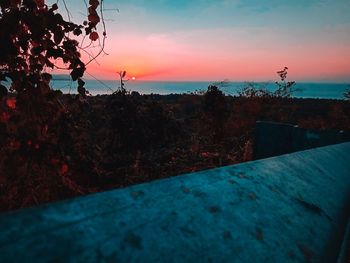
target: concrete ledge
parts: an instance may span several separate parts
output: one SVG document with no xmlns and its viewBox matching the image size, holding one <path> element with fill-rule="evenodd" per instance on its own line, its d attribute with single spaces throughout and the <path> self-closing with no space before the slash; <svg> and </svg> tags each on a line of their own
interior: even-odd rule
<svg viewBox="0 0 350 263">
<path fill-rule="evenodd" d="M 195 173 L 112 191 L 96 194 L 39 207 L 17 211 L 0 215 L 0 262 L 328 262 L 336 262 L 338 257 L 349 214 L 350 195 L 350 143 L 339 144 L 242 164 Z"/>
</svg>

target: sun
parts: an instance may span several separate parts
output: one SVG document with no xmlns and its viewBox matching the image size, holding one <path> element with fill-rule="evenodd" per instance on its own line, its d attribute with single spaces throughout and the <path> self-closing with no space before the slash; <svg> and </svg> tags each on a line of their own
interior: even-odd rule
<svg viewBox="0 0 350 263">
<path fill-rule="evenodd" d="M 136 78 L 134 75 L 132 78 L 131 76 L 131 80 L 134 80 L 132 81 L 136 80 Z"/>
</svg>

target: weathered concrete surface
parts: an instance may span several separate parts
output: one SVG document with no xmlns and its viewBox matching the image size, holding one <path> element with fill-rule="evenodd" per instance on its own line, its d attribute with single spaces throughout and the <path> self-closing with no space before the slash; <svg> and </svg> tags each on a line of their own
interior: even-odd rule
<svg viewBox="0 0 350 263">
<path fill-rule="evenodd" d="M 305 129 L 289 124 L 272 122 L 262 121 L 257 121 L 255 129 L 255 134 L 253 156 L 255 160 L 294 152 L 319 147 L 350 141 L 350 134 L 342 131 L 332 130 L 325 130 L 325 131 Z"/>
<path fill-rule="evenodd" d="M 230 166 L 176 177 L 118 190 L 101 193 L 30 209 L 0 215 L 0 262 L 7 262 L 328 262 L 336 262 L 349 214 L 350 192 L 350 142 L 232 166 Z"/>
</svg>

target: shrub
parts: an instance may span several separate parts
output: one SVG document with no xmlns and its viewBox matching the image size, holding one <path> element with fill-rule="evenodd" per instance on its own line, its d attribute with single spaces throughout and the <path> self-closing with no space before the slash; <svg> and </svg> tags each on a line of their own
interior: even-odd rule
<svg viewBox="0 0 350 263">
<path fill-rule="evenodd" d="M 91 41 L 96 41 L 98 37 L 96 26 L 100 20 L 96 10 L 100 3 L 98 0 L 89 0 L 87 23 L 80 25 L 64 20 L 59 12 L 57 3 L 48 7 L 45 0 L 6 0 L 0 2 L 0 139 L 0 180 L 1 204 L 6 205 L 6 209 L 24 206 L 56 199 L 60 196 L 70 196 L 82 191 L 68 175 L 72 175 L 70 164 L 75 151 L 67 152 L 70 135 L 66 132 L 71 124 L 69 120 L 72 115 L 64 104 L 60 92 L 53 91 L 50 87 L 51 75 L 46 72 L 47 69 L 59 68 L 56 61 L 62 61 L 70 73 L 71 78 L 78 83 L 78 91 L 80 95 L 77 100 L 72 100 L 79 107 L 83 107 L 79 97 L 87 95 L 82 78 L 86 65 L 81 59 L 79 51 L 79 44 L 74 38 L 83 34 L 89 37 Z M 57 189 L 52 192 L 48 189 Z"/>
<path fill-rule="evenodd" d="M 208 119 L 213 130 L 214 134 L 214 138 L 220 139 L 223 129 L 225 122 L 229 116 L 228 103 L 227 105 L 226 99 L 224 94 L 218 87 L 214 85 L 210 85 L 204 95 L 203 106 L 203 110 L 205 115 Z"/>
<path fill-rule="evenodd" d="M 252 82 L 248 82 L 244 88 L 238 91 L 238 96 L 242 97 L 251 98 L 265 98 L 272 97 L 273 95 L 273 93 L 272 93 L 265 88 L 258 88 L 256 84 Z"/>
<path fill-rule="evenodd" d="M 286 81 L 287 76 L 288 72 L 288 67 L 284 67 L 284 69 L 280 71 L 277 72 L 281 80 L 280 82 L 278 81 L 275 82 L 275 83 L 278 87 L 278 88 L 275 92 L 274 90 L 273 96 L 278 97 L 284 98 L 288 98 L 292 96 L 293 92 L 298 91 L 292 87 L 296 84 L 295 81 Z"/>
<path fill-rule="evenodd" d="M 296 83 L 295 81 L 286 81 L 287 76 L 288 72 L 288 68 L 284 66 L 284 69 L 280 71 L 277 72 L 278 76 L 280 77 L 280 81 L 276 81 L 275 83 L 277 86 L 277 90 L 273 91 L 273 92 L 268 90 L 264 87 L 257 87 L 259 86 L 255 83 L 251 82 L 246 83 L 246 86 L 242 89 L 238 91 L 238 96 L 242 97 L 251 98 L 274 98 L 272 97 L 281 98 L 289 98 L 292 96 L 293 92 L 297 91 L 299 89 L 293 89 Z"/>
</svg>

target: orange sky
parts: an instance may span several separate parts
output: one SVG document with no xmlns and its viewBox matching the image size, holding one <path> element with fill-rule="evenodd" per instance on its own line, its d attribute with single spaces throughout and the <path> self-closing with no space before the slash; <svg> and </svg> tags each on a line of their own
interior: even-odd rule
<svg viewBox="0 0 350 263">
<path fill-rule="evenodd" d="M 116 71 L 127 70 L 129 77 L 134 76 L 140 80 L 176 80 L 180 81 L 197 80 L 219 81 L 226 79 L 233 81 L 268 81 L 276 78 L 276 71 L 288 65 L 290 79 L 301 81 L 350 82 L 350 76 L 350 3 L 346 0 L 331 1 L 326 0 L 322 3 L 313 0 L 307 1 L 276 1 L 272 0 L 264 2 L 253 0 L 249 1 L 231 0 L 218 0 L 215 5 L 205 3 L 199 0 L 177 3 L 168 1 L 157 1 L 151 4 L 136 0 L 122 1 L 117 4 L 111 0 L 105 1 L 106 9 L 119 8 L 119 12 L 113 11 L 105 13 L 107 26 L 107 40 L 105 50 L 108 55 L 102 55 L 88 66 L 88 72 L 97 78 L 106 79 L 117 79 Z M 98 52 L 93 48 L 90 52 Z M 87 57 L 83 54 L 85 62 Z"/>
</svg>

